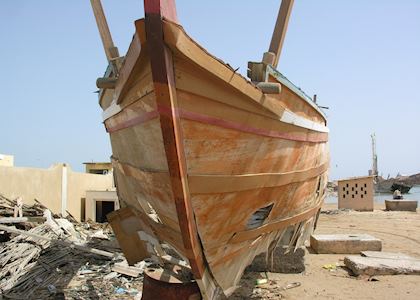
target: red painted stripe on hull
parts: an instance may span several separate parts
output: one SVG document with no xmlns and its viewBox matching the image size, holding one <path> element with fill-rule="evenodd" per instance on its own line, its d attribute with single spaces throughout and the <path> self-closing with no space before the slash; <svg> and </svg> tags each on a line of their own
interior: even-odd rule
<svg viewBox="0 0 420 300">
<path fill-rule="evenodd" d="M 205 115 L 200 114 L 193 112 L 182 110 L 179 113 L 181 117 L 187 119 L 217 126 L 222 127 L 229 129 L 233 129 L 244 132 L 271 137 L 278 138 L 295 141 L 308 142 L 318 143 L 319 142 L 327 142 L 328 138 L 319 138 L 307 136 L 300 137 L 292 134 L 252 127 L 247 125 L 233 122 Z"/>
<path fill-rule="evenodd" d="M 181 109 L 175 110 L 177 116 L 181 117 L 181 118 L 199 122 L 225 128 L 229 129 L 233 129 L 244 132 L 265 136 L 295 141 L 316 143 L 327 142 L 328 138 L 326 134 L 316 134 L 322 136 L 318 137 L 313 137 L 309 135 L 303 136 L 271 130 L 252 127 L 247 125 L 221 119 Z M 153 111 L 129 120 L 112 127 L 107 127 L 107 132 L 113 132 L 143 123 L 158 117 L 159 114 L 170 115 L 172 110 L 169 107 L 158 105 L 158 111 Z"/>
</svg>

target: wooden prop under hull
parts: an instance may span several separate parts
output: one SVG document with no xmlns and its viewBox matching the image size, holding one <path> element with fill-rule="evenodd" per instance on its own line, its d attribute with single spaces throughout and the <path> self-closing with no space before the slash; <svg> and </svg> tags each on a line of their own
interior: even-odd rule
<svg viewBox="0 0 420 300">
<path fill-rule="evenodd" d="M 115 89 L 102 91 L 100 101 L 104 111 L 104 124 L 111 137 L 114 172 L 122 211 L 111 214 L 110 221 L 123 248 L 135 260 L 147 255 L 159 261 L 169 260 L 189 268 L 197 281 L 204 299 L 214 299 L 221 293 L 228 295 L 234 291 L 245 268 L 258 253 L 273 250 L 287 228 L 294 232 L 288 243 L 293 247 L 303 243 L 313 227 L 325 194 L 329 159 L 328 148 L 328 132 L 323 114 L 289 83 L 272 72 L 266 72 L 267 82 L 281 83 L 280 94 L 267 94 L 219 60 L 212 56 L 187 36 L 181 26 L 146 10 L 146 19 L 136 21 L 136 33 L 121 67 Z M 187 264 L 166 255 L 163 244 L 169 245 Z M 138 234 L 135 241 L 126 238 L 134 231 Z"/>
</svg>

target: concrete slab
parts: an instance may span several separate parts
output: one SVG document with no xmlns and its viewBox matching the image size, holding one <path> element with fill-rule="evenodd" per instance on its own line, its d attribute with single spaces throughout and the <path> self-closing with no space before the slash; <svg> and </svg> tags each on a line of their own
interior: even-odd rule
<svg viewBox="0 0 420 300">
<path fill-rule="evenodd" d="M 371 276 L 378 275 L 394 275 L 401 274 L 416 275 L 420 275 L 420 260 L 412 258 L 410 259 L 379 258 L 373 257 L 350 256 L 346 256 L 344 259 L 344 264 L 356 275 L 367 275 Z"/>
<path fill-rule="evenodd" d="M 310 239 L 310 243 L 312 248 L 316 253 L 321 254 L 358 254 L 362 251 L 381 251 L 382 247 L 382 243 L 381 240 L 367 234 L 335 234 L 331 235 L 312 235 Z"/>
<path fill-rule="evenodd" d="M 304 257 L 305 255 L 305 248 L 303 247 L 296 249 L 296 251 L 291 250 L 289 253 L 285 253 L 287 246 L 279 246 L 274 250 L 273 259 L 273 265 L 271 262 L 267 263 L 266 258 L 266 253 L 263 253 L 255 257 L 254 261 L 251 265 L 247 267 L 246 271 L 259 272 L 286 273 L 291 274 L 300 273 L 305 271 Z"/>
<path fill-rule="evenodd" d="M 411 211 L 416 212 L 417 210 L 418 202 L 415 200 L 385 200 L 385 202 L 386 210 L 391 211 Z"/>
<path fill-rule="evenodd" d="M 401 253 L 386 252 L 378 251 L 362 251 L 361 254 L 364 257 L 380 258 L 397 259 L 397 260 L 400 259 L 404 260 L 406 259 L 411 260 L 416 259 L 408 255 Z"/>
</svg>

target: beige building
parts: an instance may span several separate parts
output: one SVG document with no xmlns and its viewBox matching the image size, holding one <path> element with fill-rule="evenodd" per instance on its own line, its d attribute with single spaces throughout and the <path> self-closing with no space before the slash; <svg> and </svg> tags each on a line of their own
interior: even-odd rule
<svg viewBox="0 0 420 300">
<path fill-rule="evenodd" d="M 96 222 L 107 222 L 107 217 L 106 219 L 107 214 L 115 210 L 119 210 L 119 203 L 117 193 L 114 189 L 109 191 L 86 191 L 85 214 L 85 220 L 90 220 Z"/>
<path fill-rule="evenodd" d="M 86 173 L 95 174 L 100 174 L 105 175 L 112 172 L 112 164 L 109 162 L 87 162 L 83 164 L 85 165 L 85 171 Z"/>
<path fill-rule="evenodd" d="M 14 156 L 10 155 L 0 154 L 0 166 L 5 166 L 9 167 L 14 166 Z"/>
<path fill-rule="evenodd" d="M 63 216 L 69 213 L 78 220 L 84 220 L 86 192 L 91 190 L 110 191 L 115 191 L 112 174 L 102 175 L 74 172 L 68 164 L 56 164 L 47 169 L 19 167 L 10 167 L 0 166 L 0 193 L 10 199 L 15 199 L 20 196 L 23 198 L 24 203 L 33 204 L 35 198 L 55 213 L 61 213 Z"/>
<path fill-rule="evenodd" d="M 356 177 L 340 180 L 338 182 L 338 207 L 339 209 L 343 208 L 352 209 L 360 211 L 373 211 L 374 207 L 374 195 L 373 176 L 365 176 L 363 177 Z"/>
</svg>

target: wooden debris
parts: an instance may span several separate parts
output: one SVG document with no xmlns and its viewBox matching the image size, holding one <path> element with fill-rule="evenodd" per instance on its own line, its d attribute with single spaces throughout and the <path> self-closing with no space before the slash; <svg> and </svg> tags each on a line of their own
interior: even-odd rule
<svg viewBox="0 0 420 300">
<path fill-rule="evenodd" d="M 30 222 L 37 223 L 41 223 L 45 222 L 46 219 L 43 217 L 0 217 L 0 224 L 6 224 L 19 223 Z"/>
<path fill-rule="evenodd" d="M 2 230 L 13 233 L 20 234 L 26 236 L 28 236 L 34 239 L 49 241 L 49 242 L 53 241 L 58 244 L 86 252 L 103 256 L 110 258 L 114 257 L 114 254 L 109 252 L 88 247 L 83 245 L 79 245 L 74 243 L 69 242 L 60 240 L 54 240 L 49 237 L 40 235 L 37 234 L 32 232 L 28 232 L 11 227 L 0 225 L 0 230 Z"/>
<path fill-rule="evenodd" d="M 17 204 L 17 200 L 12 200 L 0 194 L 0 216 L 5 217 L 13 217 L 14 215 L 14 209 Z M 47 209 L 46 207 L 42 205 L 39 201 L 35 199 L 35 203 L 33 205 L 23 204 L 22 207 L 23 216 L 27 217 L 34 216 L 42 216 L 45 209 Z"/>
<path fill-rule="evenodd" d="M 18 197 L 16 200 L 16 205 L 14 207 L 14 217 L 23 217 L 23 201 L 22 197 Z"/>
<path fill-rule="evenodd" d="M 344 264 L 356 275 L 367 275 L 371 276 L 380 275 L 395 275 L 399 274 L 420 275 L 420 260 L 413 258 L 405 258 L 397 253 L 392 253 L 384 254 L 378 255 L 383 257 L 372 257 L 352 256 L 348 256 L 344 258 Z"/>
<path fill-rule="evenodd" d="M 115 272 L 133 277 L 137 277 L 144 271 L 142 270 L 144 269 L 133 266 L 130 266 L 126 263 L 117 263 L 110 269 Z"/>
<path fill-rule="evenodd" d="M 70 217 L 66 219 L 54 219 L 51 215 L 45 214 L 48 221 L 27 231 L 17 229 L 12 226 L 0 225 L 0 231 L 11 232 L 12 239 L 0 244 L 0 299 L 62 299 L 91 299 L 96 296 L 105 299 L 115 299 L 117 289 L 130 298 L 138 295 L 141 290 L 144 269 L 153 263 L 149 261 L 141 261 L 133 267 L 127 265 L 125 271 L 121 269 L 123 256 L 109 225 L 89 222 L 83 223 L 78 222 Z M 43 212 L 46 208 L 37 201 L 34 206 L 23 206 L 24 218 L 12 218 L 14 202 L 4 197 L 0 197 L 0 210 L 8 217 L 0 218 L 6 224 L 11 224 L 22 221 L 43 220 Z M 119 273 L 112 271 L 114 261 L 116 268 L 120 268 Z M 29 224 L 34 227 L 37 223 L 23 223 Z M 126 296 L 118 294 L 118 299 Z M 127 269 L 134 272 L 128 274 Z"/>
</svg>

